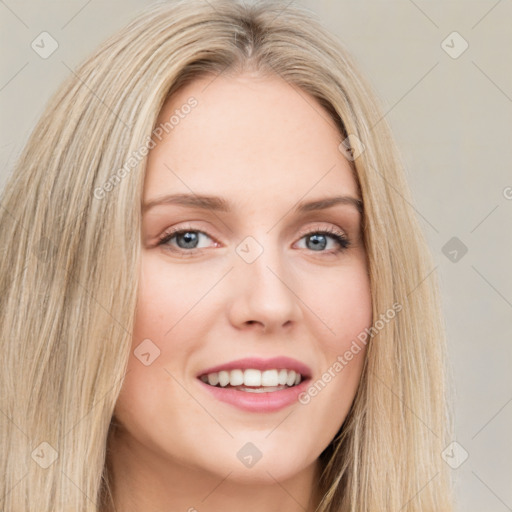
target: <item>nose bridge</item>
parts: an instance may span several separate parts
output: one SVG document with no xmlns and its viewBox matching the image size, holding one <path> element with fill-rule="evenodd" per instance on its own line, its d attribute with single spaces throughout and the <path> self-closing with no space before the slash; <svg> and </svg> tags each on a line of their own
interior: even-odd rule
<svg viewBox="0 0 512 512">
<path fill-rule="evenodd" d="M 235 300 L 233 305 L 234 319 L 237 323 L 257 322 L 263 324 L 267 328 L 279 327 L 291 321 L 296 321 L 300 316 L 300 302 L 294 292 L 295 285 L 290 268 L 285 262 L 286 255 L 272 233 L 263 233 L 247 237 L 236 247 L 235 269 L 233 278 L 235 282 Z"/>
</svg>

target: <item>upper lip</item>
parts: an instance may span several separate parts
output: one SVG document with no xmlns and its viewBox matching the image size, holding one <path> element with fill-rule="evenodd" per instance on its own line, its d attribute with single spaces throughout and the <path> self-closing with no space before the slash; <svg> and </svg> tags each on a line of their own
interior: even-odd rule
<svg viewBox="0 0 512 512">
<path fill-rule="evenodd" d="M 207 368 L 199 372 L 197 376 L 198 377 L 212 373 L 237 369 L 257 369 L 261 371 L 273 369 L 284 369 L 293 370 L 298 373 L 300 373 L 303 378 L 309 378 L 311 374 L 311 369 L 305 364 L 295 359 L 284 356 L 278 356 L 280 357 L 268 358 L 269 359 L 251 357 L 235 360 Z"/>
</svg>

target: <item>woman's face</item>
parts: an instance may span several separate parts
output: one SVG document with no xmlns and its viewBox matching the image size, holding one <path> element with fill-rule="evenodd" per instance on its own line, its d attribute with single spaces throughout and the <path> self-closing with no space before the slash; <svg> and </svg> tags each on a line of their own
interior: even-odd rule
<svg viewBox="0 0 512 512">
<path fill-rule="evenodd" d="M 115 411 L 132 456 L 163 468 L 180 467 L 245 481 L 283 480 L 315 466 L 315 461 L 341 427 L 356 393 L 366 350 L 344 357 L 359 333 L 371 325 L 371 298 L 361 228 L 361 216 L 353 200 L 361 199 L 348 162 L 338 148 L 341 138 L 331 119 L 313 97 L 277 78 L 263 78 L 247 74 L 235 77 L 204 78 L 187 85 L 165 105 L 158 120 L 168 128 L 157 130 L 156 145 L 150 152 L 144 194 L 140 287 L 129 367 Z M 351 199 L 315 204 L 339 196 Z"/>
</svg>

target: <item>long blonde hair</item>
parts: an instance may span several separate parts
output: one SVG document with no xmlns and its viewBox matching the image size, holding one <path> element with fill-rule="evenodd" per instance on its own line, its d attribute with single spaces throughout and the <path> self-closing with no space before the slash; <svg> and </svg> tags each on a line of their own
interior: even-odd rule
<svg viewBox="0 0 512 512">
<path fill-rule="evenodd" d="M 363 227 L 371 285 L 374 320 L 398 302 L 402 310 L 369 340 L 365 366 L 356 398 L 341 431 L 321 455 L 323 472 L 319 484 L 323 497 L 318 512 L 369 512 L 393 510 L 404 512 L 447 511 L 453 509 L 450 476 L 440 453 L 450 441 L 452 421 L 446 398 L 445 343 L 436 282 L 426 245 L 410 204 L 410 197 L 392 138 L 372 93 L 338 40 L 327 33 L 308 10 L 282 2 L 262 2 L 247 6 L 238 1 L 188 0 L 152 6 L 100 47 L 57 91 L 37 124 L 5 188 L 0 205 L 0 311 L 1 361 L 0 447 L 2 511 L 100 512 L 112 505 L 108 447 L 114 409 L 130 356 L 138 280 L 141 205 L 146 157 L 116 175 L 151 135 L 159 112 L 167 97 L 190 81 L 208 73 L 237 73 L 250 68 L 262 74 L 277 74 L 294 86 L 313 95 L 340 129 L 340 142 L 349 136 L 364 145 L 364 150 L 352 163 L 364 204 Z"/>
</svg>

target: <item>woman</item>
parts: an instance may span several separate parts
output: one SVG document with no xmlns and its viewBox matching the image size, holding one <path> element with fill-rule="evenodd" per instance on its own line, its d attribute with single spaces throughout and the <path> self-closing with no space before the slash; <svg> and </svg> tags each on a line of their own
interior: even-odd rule
<svg viewBox="0 0 512 512">
<path fill-rule="evenodd" d="M 275 1 L 248 7 L 238 2 L 190 0 L 154 6 L 108 41 L 70 77 L 47 106 L 4 192 L 0 209 L 1 265 L 2 392 L 1 417 L 4 510 L 73 511 L 239 510 L 378 511 L 451 511 L 449 475 L 440 453 L 451 442 L 444 387 L 444 337 L 428 252 L 409 204 L 409 196 L 393 142 L 371 92 L 338 42 L 302 9 Z"/>
</svg>

